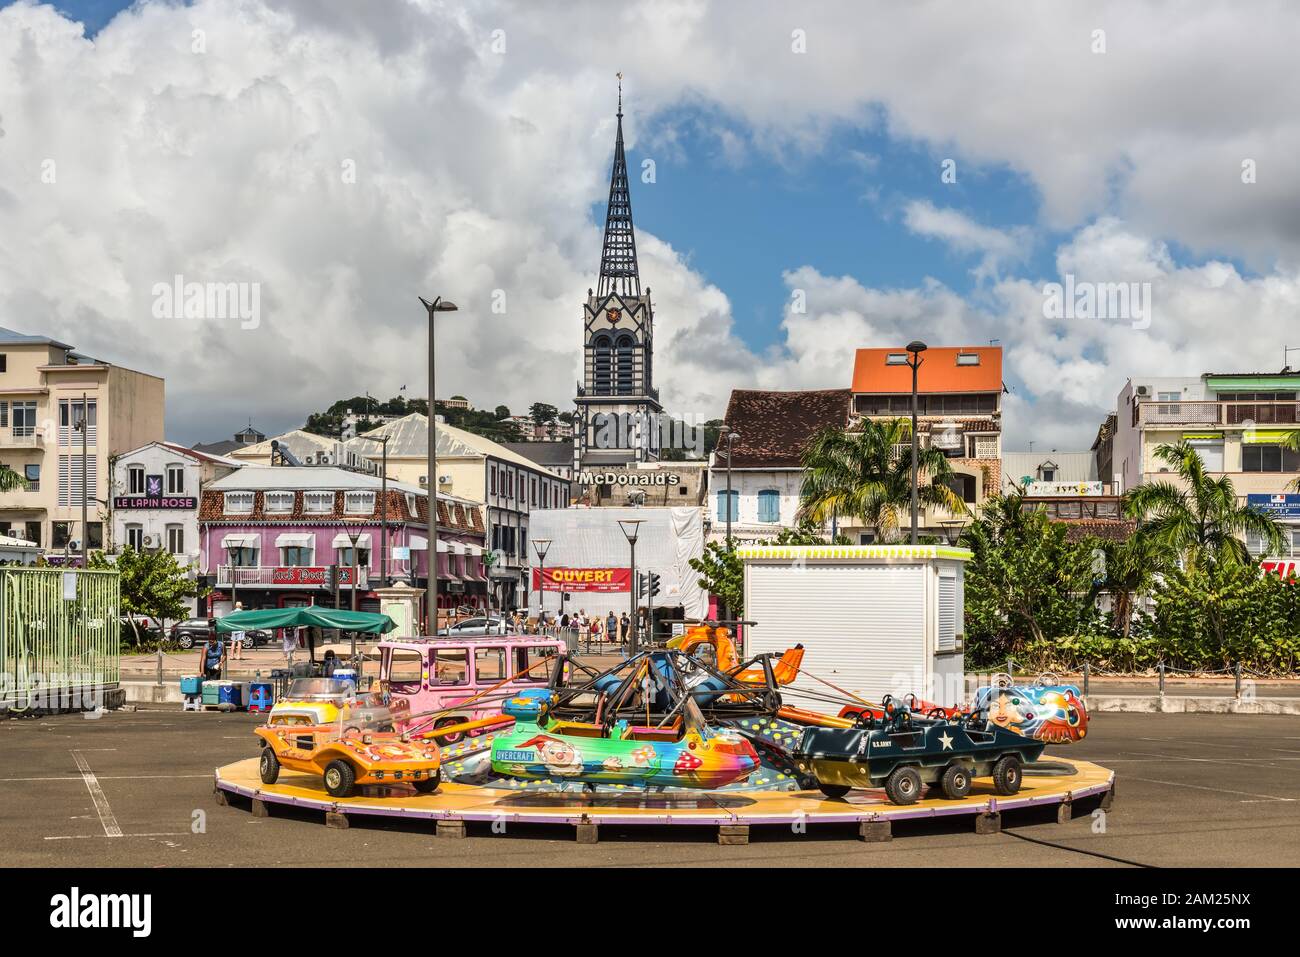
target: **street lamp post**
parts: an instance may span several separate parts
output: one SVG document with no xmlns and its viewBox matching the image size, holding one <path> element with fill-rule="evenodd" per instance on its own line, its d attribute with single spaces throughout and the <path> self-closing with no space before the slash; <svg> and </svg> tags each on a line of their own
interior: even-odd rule
<svg viewBox="0 0 1300 957">
<path fill-rule="evenodd" d="M 351 546 L 351 610 L 356 613 L 358 596 L 357 592 L 359 572 L 358 551 L 358 544 L 361 534 L 360 524 L 344 526 Z M 355 661 L 357 656 L 356 637 L 355 629 L 351 634 L 351 658 Z"/>
<path fill-rule="evenodd" d="M 553 541 L 546 539 L 534 539 L 532 543 L 539 562 L 539 569 L 537 595 L 538 601 L 538 625 L 540 634 L 543 617 L 544 579 L 544 561 Z"/>
<path fill-rule="evenodd" d="M 928 345 L 916 339 L 906 347 L 910 357 L 907 362 L 912 371 L 911 420 L 910 535 L 911 545 L 918 545 L 918 520 L 919 506 L 918 483 L 918 370 L 921 363 L 920 353 L 926 351 Z"/>
<path fill-rule="evenodd" d="M 229 562 L 230 574 L 231 598 L 231 610 L 234 611 L 237 604 L 237 579 L 235 561 L 235 556 L 238 546 L 229 546 L 227 549 Z"/>
<path fill-rule="evenodd" d="M 387 506 L 387 480 L 388 444 L 391 436 L 386 434 L 380 437 L 362 436 L 355 437 L 362 440 L 380 443 L 382 447 L 380 504 L 381 540 L 380 580 L 381 586 L 385 587 L 390 583 L 387 571 L 389 554 L 388 541 Z"/>
<path fill-rule="evenodd" d="M 637 653 L 637 638 L 635 628 L 636 614 L 637 610 L 636 606 L 637 576 L 635 556 L 635 548 L 639 533 L 639 527 L 643 520 L 619 520 L 620 527 L 630 546 L 630 592 L 629 635 L 629 657 Z"/>
<path fill-rule="evenodd" d="M 729 549 L 732 545 L 732 504 L 733 500 L 732 477 L 732 443 L 739 435 L 727 424 L 726 440 L 727 444 L 727 467 L 726 471 L 727 481 L 726 516 L 726 542 Z"/>
<path fill-rule="evenodd" d="M 437 635 L 437 539 L 436 420 L 435 379 L 436 373 L 435 350 L 435 313 L 455 311 L 459 308 L 454 303 L 444 300 L 439 295 L 431 303 L 420 296 L 420 300 L 426 309 L 428 320 L 428 422 L 427 459 L 428 557 L 427 617 L 430 634 Z"/>
</svg>

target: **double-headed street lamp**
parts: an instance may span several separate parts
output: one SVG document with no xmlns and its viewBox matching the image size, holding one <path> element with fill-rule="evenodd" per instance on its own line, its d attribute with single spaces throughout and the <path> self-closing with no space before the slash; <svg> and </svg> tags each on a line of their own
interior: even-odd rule
<svg viewBox="0 0 1300 957">
<path fill-rule="evenodd" d="M 912 545 L 918 545 L 918 514 L 919 510 L 918 481 L 918 370 L 921 363 L 920 353 L 926 351 L 927 346 L 924 342 L 917 340 L 910 343 L 906 348 L 910 358 L 906 361 L 912 370 L 911 437 L 910 540 Z"/>
<path fill-rule="evenodd" d="M 637 610 L 637 576 L 635 556 L 635 548 L 639 534 L 639 527 L 643 520 L 619 520 L 618 523 L 630 546 L 630 566 L 631 576 L 629 588 L 630 592 L 629 635 L 629 656 L 636 654 L 637 648 L 636 631 L 635 626 Z"/>
<path fill-rule="evenodd" d="M 543 539 L 534 539 L 532 543 L 539 562 L 538 585 L 537 591 L 538 605 L 538 613 L 537 617 L 539 632 L 540 633 L 543 620 L 544 577 L 545 559 L 553 540 Z"/>
<path fill-rule="evenodd" d="M 459 308 L 455 304 L 437 297 L 431 302 L 419 297 L 426 309 L 428 320 L 428 427 L 427 450 L 428 566 L 427 615 L 430 634 L 437 635 L 437 488 L 436 473 L 435 324 L 435 313 L 455 311 Z"/>
</svg>

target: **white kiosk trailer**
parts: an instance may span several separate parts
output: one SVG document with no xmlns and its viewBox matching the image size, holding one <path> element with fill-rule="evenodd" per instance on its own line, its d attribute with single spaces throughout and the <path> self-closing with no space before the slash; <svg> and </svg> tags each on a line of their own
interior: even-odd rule
<svg viewBox="0 0 1300 957">
<path fill-rule="evenodd" d="M 801 642 L 804 646 L 803 674 L 782 692 L 788 703 L 824 712 L 839 710 L 823 696 L 843 696 L 808 676 L 815 676 L 875 704 L 887 693 L 899 698 L 908 693 L 947 707 L 965 699 L 963 657 L 963 577 L 970 550 L 946 546 L 918 545 L 807 546 L 751 545 L 736 548 L 744 564 L 744 617 L 754 625 L 745 627 L 744 654 L 780 652 Z"/>
</svg>

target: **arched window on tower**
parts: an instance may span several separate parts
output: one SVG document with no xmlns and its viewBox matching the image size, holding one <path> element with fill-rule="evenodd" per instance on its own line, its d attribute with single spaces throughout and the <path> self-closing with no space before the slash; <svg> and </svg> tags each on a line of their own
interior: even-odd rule
<svg viewBox="0 0 1300 957">
<path fill-rule="evenodd" d="M 622 395 L 630 395 L 634 393 L 634 359 L 636 343 L 632 335 L 623 332 L 615 342 L 617 394 Z"/>
<path fill-rule="evenodd" d="M 592 344 L 593 354 L 593 387 L 595 395 L 614 395 L 613 384 L 613 358 L 614 350 L 612 338 L 606 334 L 602 334 L 595 337 Z"/>
</svg>

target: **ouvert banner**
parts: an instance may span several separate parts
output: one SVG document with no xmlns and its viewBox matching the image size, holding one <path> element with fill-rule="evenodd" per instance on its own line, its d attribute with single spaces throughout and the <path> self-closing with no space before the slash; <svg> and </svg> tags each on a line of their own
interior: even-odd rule
<svg viewBox="0 0 1300 957">
<path fill-rule="evenodd" d="M 631 568 L 596 568 L 546 567 L 544 571 L 544 581 L 541 585 L 542 590 L 549 591 L 578 592 L 626 592 L 630 591 L 631 575 Z M 533 568 L 532 589 L 537 590 L 542 577 L 540 568 Z"/>
</svg>

